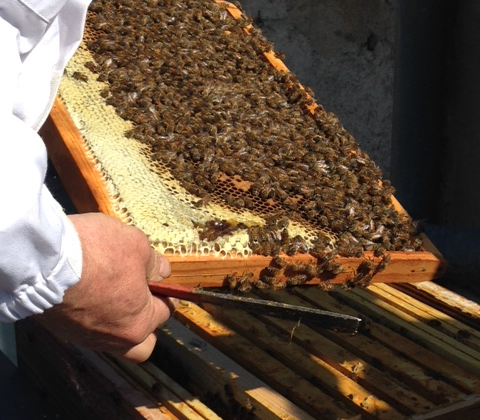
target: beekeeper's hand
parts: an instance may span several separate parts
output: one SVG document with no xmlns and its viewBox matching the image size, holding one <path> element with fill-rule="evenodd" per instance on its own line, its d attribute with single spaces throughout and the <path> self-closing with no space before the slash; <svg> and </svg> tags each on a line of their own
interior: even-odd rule
<svg viewBox="0 0 480 420">
<path fill-rule="evenodd" d="M 160 281 L 170 274 L 170 264 L 165 257 L 153 251 L 145 234 L 135 227 L 126 225 L 115 218 L 98 213 L 69 216 L 77 231 L 82 245 L 83 259 L 82 275 L 80 281 L 65 292 L 63 302 L 46 311 L 36 317 L 58 337 L 95 350 L 104 351 L 137 362 L 145 361 L 152 353 L 156 340 L 156 328 L 166 321 L 175 309 L 176 301 L 166 298 L 162 299 L 151 295 L 146 281 Z"/>
</svg>

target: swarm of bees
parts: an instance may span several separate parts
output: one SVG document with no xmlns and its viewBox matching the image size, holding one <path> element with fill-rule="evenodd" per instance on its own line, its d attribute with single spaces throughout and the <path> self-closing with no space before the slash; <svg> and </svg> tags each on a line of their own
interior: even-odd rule
<svg viewBox="0 0 480 420">
<path fill-rule="evenodd" d="M 384 179 L 380 170 L 342 126 L 336 116 L 314 103 L 312 91 L 301 86 L 293 74 L 275 69 L 265 58 L 264 53 L 272 50 L 272 44 L 251 23 L 249 17 L 231 18 L 225 5 L 209 0 L 97 0 L 92 3 L 88 18 L 86 44 L 95 59 L 85 65 L 109 86 L 101 94 L 123 119 L 131 121 L 134 126 L 126 135 L 148 145 L 153 159 L 164 165 L 187 190 L 198 198 L 196 206 L 213 201 L 238 211 L 245 209 L 263 215 L 275 214 L 274 218 L 264 217 L 265 225 L 247 227 L 253 253 L 277 258 L 281 254 L 310 253 L 317 261 L 315 272 L 302 267 L 276 267 L 290 272 L 289 285 L 303 284 L 321 271 L 334 275 L 343 269 L 333 261 L 335 256 L 360 256 L 368 249 L 380 258 L 390 251 L 415 251 L 421 248 L 417 225 L 394 209 L 390 198 L 394 191 L 389 181 Z M 225 282 L 245 290 L 257 281 L 257 287 L 283 287 L 275 282 L 275 267 L 270 267 L 258 280 L 230 277 Z M 304 221 L 318 229 L 319 235 L 311 244 L 301 237 L 288 235 L 288 220 Z M 206 239 L 214 238 L 240 228 L 225 221 L 213 221 L 202 229 Z M 359 267 L 357 274 L 365 282 L 388 263 L 388 258 L 382 258 L 381 267 Z M 232 179 L 241 180 L 246 187 L 242 189 L 232 187 Z"/>
</svg>

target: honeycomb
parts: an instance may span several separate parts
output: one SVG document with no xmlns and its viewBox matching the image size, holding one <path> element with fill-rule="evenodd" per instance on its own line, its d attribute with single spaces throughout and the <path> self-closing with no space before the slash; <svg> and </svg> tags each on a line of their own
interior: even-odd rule
<svg viewBox="0 0 480 420">
<path fill-rule="evenodd" d="M 98 0 L 91 4 L 84 41 L 66 69 L 59 93 L 70 115 L 84 138 L 86 152 L 102 174 L 115 210 L 121 219 L 142 229 L 158 252 L 167 254 L 231 256 L 265 255 L 275 258 L 282 254 L 311 253 L 323 271 L 338 272 L 339 267 L 331 262 L 336 255 L 360 257 L 364 251 L 374 251 L 378 257 L 389 251 L 416 251 L 421 245 L 415 222 L 395 210 L 391 201 L 393 189 L 375 164 L 341 125 L 337 117 L 314 102 L 312 91 L 301 86 L 293 74 L 274 68 L 266 58 L 266 53 L 283 58 L 240 11 L 234 19 L 231 12 L 242 7 L 210 1 L 166 1 Z M 389 259 L 385 257 L 375 269 L 365 262 L 357 271 L 366 276 L 384 268 Z M 303 272 L 291 281 L 301 283 L 319 273 Z"/>
</svg>

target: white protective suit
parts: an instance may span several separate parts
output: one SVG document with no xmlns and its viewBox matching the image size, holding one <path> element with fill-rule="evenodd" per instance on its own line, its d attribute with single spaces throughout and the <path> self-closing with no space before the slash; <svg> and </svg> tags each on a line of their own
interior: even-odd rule
<svg viewBox="0 0 480 420">
<path fill-rule="evenodd" d="M 11 322 L 45 310 L 62 301 L 64 290 L 78 282 L 82 267 L 82 255 L 80 241 L 72 224 L 44 185 L 47 163 L 46 149 L 37 132 L 47 117 L 57 91 L 58 85 L 66 64 L 73 54 L 82 38 L 87 8 L 91 0 L 0 0 L 0 322 Z"/>
</svg>

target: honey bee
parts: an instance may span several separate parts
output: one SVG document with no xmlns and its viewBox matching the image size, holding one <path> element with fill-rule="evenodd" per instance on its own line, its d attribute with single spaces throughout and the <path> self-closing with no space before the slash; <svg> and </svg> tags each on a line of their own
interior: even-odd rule
<svg viewBox="0 0 480 420">
<path fill-rule="evenodd" d="M 334 275 L 336 275 L 346 271 L 344 266 L 340 263 L 338 263 L 333 261 L 329 261 L 325 264 L 324 269 L 324 270 Z"/>
<path fill-rule="evenodd" d="M 364 276 L 359 278 L 360 279 L 354 279 L 354 282 L 358 285 L 362 287 L 367 287 L 370 283 L 373 277 L 373 273 L 369 273 Z"/>
<path fill-rule="evenodd" d="M 326 291 L 331 291 L 335 288 L 334 287 L 329 281 L 320 281 L 318 284 L 318 286 L 321 290 Z"/>
<path fill-rule="evenodd" d="M 239 229 L 244 227 L 245 225 L 225 220 L 215 220 L 208 220 L 201 228 L 201 232 L 199 234 L 199 238 L 202 240 L 213 241 L 219 237 L 229 235 L 235 231 Z"/>
<path fill-rule="evenodd" d="M 266 256 L 270 256 L 274 255 L 274 244 L 273 244 L 269 242 L 264 242 L 261 247 L 261 252 L 259 252 L 261 255 Z"/>
<path fill-rule="evenodd" d="M 249 228 L 248 229 L 249 241 L 249 245 L 252 250 L 256 251 L 260 250 L 263 246 L 264 241 L 264 237 L 263 228 L 260 226 L 253 226 Z"/>
<path fill-rule="evenodd" d="M 262 281 L 267 284 L 271 286 L 275 286 L 279 281 L 276 277 L 268 276 L 263 276 L 259 279 Z"/>
<path fill-rule="evenodd" d="M 269 198 L 274 196 L 275 194 L 275 188 L 272 183 L 268 185 L 262 185 L 259 190 L 259 194 L 258 194 L 263 200 L 267 200 Z"/>
<path fill-rule="evenodd" d="M 298 274 L 300 275 L 297 275 L 287 278 L 286 282 L 288 286 L 297 286 L 302 285 L 306 283 L 308 279 L 306 275 L 302 274 Z"/>
<path fill-rule="evenodd" d="M 74 71 L 72 74 L 72 76 L 73 78 L 82 82 L 88 82 L 88 77 L 86 74 L 79 71 Z"/>
<path fill-rule="evenodd" d="M 231 290 L 235 290 L 237 288 L 238 282 L 238 277 L 236 273 L 232 274 L 230 274 L 225 277 L 223 283 L 226 286 Z"/>
<path fill-rule="evenodd" d="M 271 216 L 265 217 L 266 225 L 272 228 L 275 228 L 279 230 L 282 230 L 288 227 L 289 221 L 288 217 L 281 213 L 278 213 Z"/>
<path fill-rule="evenodd" d="M 205 206 L 211 201 L 211 197 L 207 195 L 206 196 L 195 202 L 193 204 L 195 207 L 200 208 Z"/>
<path fill-rule="evenodd" d="M 289 196 L 289 197 L 285 199 L 284 204 L 288 209 L 292 210 L 296 210 L 298 207 L 298 201 L 293 198 Z"/>
<path fill-rule="evenodd" d="M 285 270 L 293 273 L 297 273 L 301 271 L 303 267 L 303 264 L 295 262 L 291 263 L 288 263 L 285 268 Z"/>
<path fill-rule="evenodd" d="M 282 232 L 275 227 L 270 226 L 266 225 L 264 231 L 265 242 L 266 241 L 267 241 L 273 245 L 273 244 L 280 243 L 282 239 Z"/>
<path fill-rule="evenodd" d="M 252 286 L 251 283 L 247 282 L 243 282 L 239 283 L 236 290 L 241 293 L 247 293 L 251 291 L 252 290 Z"/>
<path fill-rule="evenodd" d="M 383 254 L 382 257 L 381 261 L 378 264 L 374 269 L 374 275 L 379 273 L 385 270 L 391 259 L 391 254 Z"/>
<path fill-rule="evenodd" d="M 284 61 L 285 59 L 285 55 L 282 51 L 278 50 L 276 50 L 274 54 L 276 58 L 278 58 L 280 60 Z"/>
<path fill-rule="evenodd" d="M 277 267 L 273 266 L 267 266 L 262 270 L 260 274 L 262 279 L 266 276 L 267 277 L 274 277 L 278 275 L 280 273 L 281 269 Z"/>
<path fill-rule="evenodd" d="M 373 252 L 375 257 L 380 257 L 384 255 L 386 251 L 385 247 L 379 244 L 375 244 L 377 245 L 374 245 Z"/>
<path fill-rule="evenodd" d="M 225 202 L 229 205 L 233 207 L 239 208 L 243 208 L 245 203 L 244 199 L 238 196 L 235 196 L 231 194 L 227 194 L 225 197 Z"/>
<path fill-rule="evenodd" d="M 348 257 L 360 257 L 364 254 L 364 250 L 363 247 L 360 242 L 356 241 L 351 241 L 348 243 L 342 243 L 341 245 L 337 244 L 338 253 L 343 256 Z"/>
<path fill-rule="evenodd" d="M 307 275 L 309 279 L 313 278 L 317 276 L 317 266 L 315 265 L 310 264 L 306 264 L 303 269 L 303 273 Z"/>
<path fill-rule="evenodd" d="M 310 249 L 309 250 L 309 254 L 318 260 L 316 261 L 319 262 L 323 262 L 327 261 L 335 256 L 335 252 L 329 249 L 327 245 L 321 243 L 317 243 Z"/>
<path fill-rule="evenodd" d="M 285 251 L 287 255 L 291 256 L 296 254 L 297 253 L 304 253 L 308 252 L 308 246 L 303 238 L 299 235 L 296 235 L 290 242 L 287 246 L 287 248 Z"/>
<path fill-rule="evenodd" d="M 279 281 L 272 285 L 272 289 L 275 290 L 282 290 L 286 288 L 287 287 L 287 283 L 283 281 Z"/>
<path fill-rule="evenodd" d="M 298 274 L 304 274 L 311 278 L 316 276 L 317 271 L 315 266 L 310 264 L 294 263 L 290 264 L 289 263 L 285 269 L 285 271 Z"/>
<path fill-rule="evenodd" d="M 423 240 L 419 237 L 415 237 L 417 238 L 414 238 L 412 246 L 414 249 L 415 250 L 421 250 L 423 244 Z"/>
<path fill-rule="evenodd" d="M 374 265 L 373 261 L 369 260 L 363 260 L 359 265 L 356 270 L 354 276 L 350 278 L 344 283 L 344 287 L 348 289 L 354 288 L 356 286 L 367 287 L 372 279 L 374 274 L 375 274 L 374 269 Z"/>
<path fill-rule="evenodd" d="M 252 285 L 253 273 L 246 273 L 244 274 L 238 278 L 237 283 L 236 290 L 241 293 L 247 293 L 251 291 L 252 287 Z"/>
<path fill-rule="evenodd" d="M 273 259 L 273 263 L 277 265 L 277 266 L 281 268 L 285 268 L 288 264 L 286 260 L 279 256 L 277 256 Z"/>
<path fill-rule="evenodd" d="M 244 202 L 244 207 L 248 209 L 250 209 L 254 207 L 254 200 L 250 197 L 246 196 L 243 198 Z"/>
<path fill-rule="evenodd" d="M 97 62 L 96 62 L 92 60 L 85 63 L 84 64 L 85 67 L 92 72 L 95 73 L 99 71 L 100 67 Z"/>
<path fill-rule="evenodd" d="M 363 260 L 357 268 L 357 273 L 364 273 L 364 274 L 368 273 L 373 270 L 374 266 L 374 262 L 372 260 L 366 259 L 364 260 Z"/>
<path fill-rule="evenodd" d="M 253 284 L 255 288 L 260 289 L 268 289 L 270 288 L 270 284 L 265 281 L 261 280 L 256 280 Z"/>
<path fill-rule="evenodd" d="M 303 207 L 301 207 L 303 211 L 308 211 L 314 210 L 316 215 L 317 212 L 315 210 L 317 209 L 317 205 L 316 201 L 307 201 L 306 203 L 301 206 Z"/>
<path fill-rule="evenodd" d="M 194 179 L 196 185 L 206 190 L 207 191 L 212 191 L 215 189 L 214 188 L 212 184 L 207 178 L 202 175 L 196 175 Z"/>
</svg>

